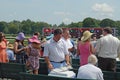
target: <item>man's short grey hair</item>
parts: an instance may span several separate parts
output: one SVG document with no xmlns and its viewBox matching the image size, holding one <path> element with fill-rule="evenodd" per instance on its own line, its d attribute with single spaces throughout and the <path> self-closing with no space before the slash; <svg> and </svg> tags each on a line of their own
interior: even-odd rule
<svg viewBox="0 0 120 80">
<path fill-rule="evenodd" d="M 62 29 L 59 28 L 54 30 L 54 35 L 62 34 L 63 33 Z"/>
<path fill-rule="evenodd" d="M 98 60 L 96 56 L 92 54 L 88 57 L 88 63 L 90 63 L 94 65 L 96 65 L 96 64 Z"/>
</svg>

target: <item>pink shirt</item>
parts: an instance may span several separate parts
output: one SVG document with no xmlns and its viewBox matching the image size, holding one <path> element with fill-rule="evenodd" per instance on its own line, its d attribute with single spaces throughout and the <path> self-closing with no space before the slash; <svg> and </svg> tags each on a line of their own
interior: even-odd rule
<svg viewBox="0 0 120 80">
<path fill-rule="evenodd" d="M 90 49 L 90 42 L 81 43 L 81 41 L 78 46 L 78 48 L 80 52 L 80 64 L 81 66 L 87 64 L 88 62 L 88 56 L 91 54 Z"/>
</svg>

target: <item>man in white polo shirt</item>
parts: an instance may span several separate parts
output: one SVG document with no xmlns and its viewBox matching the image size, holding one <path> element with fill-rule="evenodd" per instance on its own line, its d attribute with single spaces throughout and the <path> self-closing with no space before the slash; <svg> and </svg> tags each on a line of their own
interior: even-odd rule
<svg viewBox="0 0 120 80">
<path fill-rule="evenodd" d="M 48 66 L 48 68 L 50 71 L 55 68 L 59 68 L 67 65 L 70 65 L 69 58 L 69 53 L 66 45 L 62 39 L 61 41 L 62 34 L 62 30 L 60 29 L 55 29 L 54 32 L 54 37 L 52 38 L 48 41 L 47 42 L 44 49 L 44 55 L 42 56 L 44 56 Z"/>
</svg>

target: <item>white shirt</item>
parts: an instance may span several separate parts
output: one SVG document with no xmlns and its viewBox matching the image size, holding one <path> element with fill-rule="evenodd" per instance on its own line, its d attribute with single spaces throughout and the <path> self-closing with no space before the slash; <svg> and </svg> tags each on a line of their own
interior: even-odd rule
<svg viewBox="0 0 120 80">
<path fill-rule="evenodd" d="M 84 65 L 79 68 L 77 78 L 86 79 L 91 79 L 104 80 L 103 78 L 103 74 L 100 68 L 97 67 L 91 64 L 88 64 Z"/>
<path fill-rule="evenodd" d="M 108 35 L 104 36 L 97 41 L 96 46 L 96 52 L 97 52 L 99 57 L 108 58 L 116 59 L 118 55 L 119 52 L 120 54 L 120 40 L 119 39 L 115 37 L 110 34 L 106 34 Z"/>
<path fill-rule="evenodd" d="M 63 41 L 63 40 L 60 39 L 58 42 L 54 41 L 53 38 L 48 41 L 47 42 L 44 48 L 44 52 L 43 56 L 48 56 L 50 61 L 60 62 L 61 61 L 65 60 L 65 55 L 69 55 L 69 53 L 67 47 Z"/>
<path fill-rule="evenodd" d="M 67 46 L 67 50 L 68 49 L 72 48 L 73 46 L 72 42 L 71 44 L 70 38 L 66 40 L 63 36 L 62 39 L 66 45 Z M 69 55 L 72 55 L 72 53 L 68 50 L 69 51 Z"/>
<path fill-rule="evenodd" d="M 63 36 L 62 39 L 65 43 L 66 44 L 68 49 L 73 47 L 73 45 L 70 40 L 71 39 L 67 39 L 67 41 Z"/>
</svg>

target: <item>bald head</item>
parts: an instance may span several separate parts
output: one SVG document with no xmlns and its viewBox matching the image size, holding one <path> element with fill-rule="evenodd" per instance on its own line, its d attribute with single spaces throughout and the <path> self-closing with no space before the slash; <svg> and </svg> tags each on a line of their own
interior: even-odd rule
<svg viewBox="0 0 120 80">
<path fill-rule="evenodd" d="M 90 63 L 94 65 L 96 65 L 96 64 L 98 60 L 96 56 L 92 54 L 88 57 L 88 63 Z"/>
</svg>

